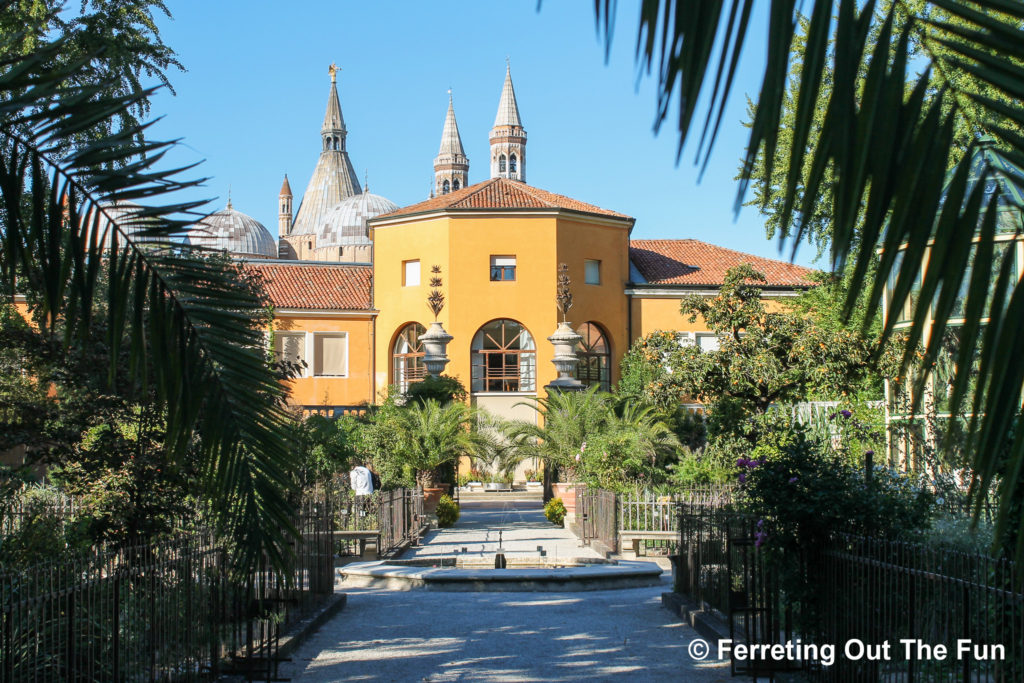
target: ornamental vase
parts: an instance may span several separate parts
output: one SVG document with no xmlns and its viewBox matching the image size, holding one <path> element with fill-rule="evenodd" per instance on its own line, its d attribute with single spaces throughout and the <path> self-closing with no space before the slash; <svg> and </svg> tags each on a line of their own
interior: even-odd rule
<svg viewBox="0 0 1024 683">
<path fill-rule="evenodd" d="M 439 321 L 433 321 L 428 331 L 419 337 L 420 341 L 423 345 L 424 351 L 423 361 L 428 373 L 434 377 L 438 377 L 443 371 L 449 360 L 446 354 L 446 347 L 453 337 L 446 332 Z"/>
</svg>

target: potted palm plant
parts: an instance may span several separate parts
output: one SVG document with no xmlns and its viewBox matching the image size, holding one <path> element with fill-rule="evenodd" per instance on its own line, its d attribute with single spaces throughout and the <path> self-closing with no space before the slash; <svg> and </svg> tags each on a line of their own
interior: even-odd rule
<svg viewBox="0 0 1024 683">
<path fill-rule="evenodd" d="M 416 473 L 416 483 L 424 489 L 424 505 L 427 512 L 433 512 L 441 495 L 448 492 L 449 485 L 442 485 L 437 478 L 438 469 L 463 457 L 474 459 L 486 459 L 493 446 L 493 438 L 488 432 L 476 429 L 479 412 L 461 402 L 450 402 L 445 405 L 431 398 L 420 403 L 409 405 L 403 410 L 400 422 L 399 448 L 405 461 Z"/>
</svg>

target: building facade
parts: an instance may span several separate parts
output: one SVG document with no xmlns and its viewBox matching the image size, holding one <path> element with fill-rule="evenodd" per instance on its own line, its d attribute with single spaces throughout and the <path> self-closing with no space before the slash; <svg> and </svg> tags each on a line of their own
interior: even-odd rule
<svg viewBox="0 0 1024 683">
<path fill-rule="evenodd" d="M 341 414 L 379 400 L 391 386 L 401 390 L 426 376 L 421 338 L 434 319 L 426 299 L 436 289 L 446 302 L 437 319 L 451 336 L 446 373 L 463 381 L 474 404 L 500 416 L 531 420 L 537 416 L 525 399 L 545 396 L 543 387 L 556 378 L 550 337 L 560 320 L 555 298 L 559 265 L 567 265 L 574 301 L 568 317 L 579 334 L 577 378 L 608 390 L 618 381 L 620 360 L 633 340 L 656 330 L 677 330 L 681 337 L 710 349 L 716 340 L 699 322 L 690 324 L 678 312 L 681 297 L 691 293 L 716 294 L 728 268 L 747 262 L 766 273 L 770 297 L 793 296 L 809 286 L 807 268 L 732 251 L 694 240 L 630 240 L 635 221 L 627 215 L 526 184 L 526 134 L 508 67 L 489 139 L 489 178 L 473 184 L 451 96 L 444 120 L 430 199 L 403 208 L 357 183 L 346 148 L 347 132 L 338 97 L 336 71 L 332 69 L 319 158 L 293 218 L 293 192 L 286 176 L 279 193 L 278 250 L 238 251 L 229 245 L 264 241 L 264 227 L 249 218 L 249 236 L 232 233 L 226 247 L 262 273 L 276 312 L 270 340 L 277 354 L 305 367 L 289 388 L 292 402 L 306 412 Z"/>
</svg>

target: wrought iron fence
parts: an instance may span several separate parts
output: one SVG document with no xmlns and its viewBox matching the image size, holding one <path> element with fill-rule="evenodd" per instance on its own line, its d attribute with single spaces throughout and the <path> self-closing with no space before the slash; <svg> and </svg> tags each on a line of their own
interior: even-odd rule
<svg viewBox="0 0 1024 683">
<path fill-rule="evenodd" d="M 855 638 L 867 644 L 890 643 L 889 658 L 878 661 L 848 658 L 840 647 L 832 667 L 813 666 L 820 681 L 1024 681 L 1024 585 L 1020 567 L 1009 561 L 918 545 L 838 534 L 822 554 L 822 575 L 820 605 L 823 612 L 823 638 L 840 645 Z M 936 645 L 945 649 L 944 656 L 936 656 Z"/>
<path fill-rule="evenodd" d="M 379 500 L 377 514 L 381 541 L 380 554 L 385 555 L 390 554 L 405 546 L 417 543 L 422 530 L 425 519 L 423 507 L 423 490 L 418 489 L 401 489 L 381 492 Z"/>
<path fill-rule="evenodd" d="M 334 591 L 330 500 L 305 500 L 298 521 L 293 560 L 285 571 L 274 571 L 264 559 L 252 573 L 240 575 L 230 567 L 230 546 L 207 532 L 197 532 L 160 542 L 92 551 L 0 575 L 0 679 L 10 682 L 164 680 L 192 681 L 233 671 L 253 680 L 277 678 L 279 631 Z"/>
<path fill-rule="evenodd" d="M 900 681 L 941 680 L 1010 682 L 1024 680 L 1024 577 L 1019 567 L 1008 561 L 904 542 L 886 541 L 839 533 L 821 548 L 810 548 L 805 556 L 780 558 L 793 571 L 812 572 L 813 596 L 804 596 L 801 604 L 788 605 L 777 577 L 778 564 L 769 564 L 755 541 L 756 521 L 720 507 L 682 508 L 679 515 L 680 549 L 675 561 L 675 588 L 695 601 L 701 608 L 714 611 L 728 622 L 733 639 L 753 644 L 783 644 L 796 639 L 834 646 L 834 661 L 775 661 L 767 658 L 733 661 L 734 674 L 765 676 L 798 666 L 823 681 Z M 845 657 L 845 644 L 854 640 L 877 647 L 889 642 L 889 657 L 878 661 Z M 792 610 L 806 609 L 810 603 L 819 611 L 814 633 L 796 633 Z M 945 648 L 946 658 L 935 658 L 935 644 Z M 911 643 L 913 657 L 906 657 L 903 640 Z M 918 653 L 917 642 L 932 650 Z M 962 657 L 959 647 L 969 647 Z"/>
<path fill-rule="evenodd" d="M 613 492 L 581 486 L 576 489 L 576 510 L 582 541 L 591 546 L 597 545 L 602 552 L 616 552 L 618 547 L 617 504 L 616 496 Z"/>
</svg>

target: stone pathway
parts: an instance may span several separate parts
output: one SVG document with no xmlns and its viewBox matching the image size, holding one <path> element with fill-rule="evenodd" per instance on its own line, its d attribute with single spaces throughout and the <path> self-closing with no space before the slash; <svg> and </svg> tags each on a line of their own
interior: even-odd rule
<svg viewBox="0 0 1024 683">
<path fill-rule="evenodd" d="M 661 587 L 606 591 L 551 593 L 451 593 L 424 591 L 397 592 L 341 587 L 348 595 L 347 606 L 294 653 L 292 663 L 282 666 L 281 675 L 302 681 L 703 681 L 728 681 L 729 669 L 724 663 L 691 661 L 685 648 L 697 634 L 660 606 L 660 593 L 669 589 L 668 578 Z M 497 543 L 495 522 L 503 522 L 502 542 L 507 552 L 535 552 L 538 544 L 561 556 L 593 556 L 568 532 L 548 524 L 536 507 L 515 510 L 513 516 L 504 504 L 499 507 L 466 507 L 456 528 L 431 533 L 425 546 L 405 555 L 427 556 L 468 546 L 471 552 L 492 552 Z"/>
</svg>

